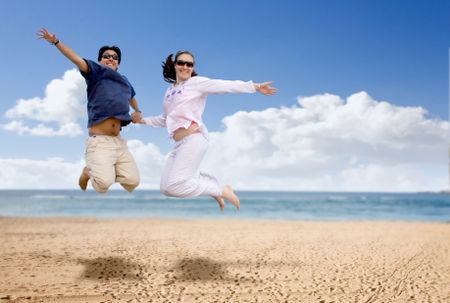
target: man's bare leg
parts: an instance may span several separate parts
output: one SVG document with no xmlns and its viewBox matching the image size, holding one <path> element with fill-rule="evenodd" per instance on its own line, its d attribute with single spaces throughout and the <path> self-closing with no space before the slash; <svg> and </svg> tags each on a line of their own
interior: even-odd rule
<svg viewBox="0 0 450 303">
<path fill-rule="evenodd" d="M 79 186 L 81 189 L 81 190 L 85 191 L 87 187 L 88 182 L 90 178 L 89 173 L 89 169 L 86 167 L 84 167 L 81 174 L 79 178 Z"/>
</svg>

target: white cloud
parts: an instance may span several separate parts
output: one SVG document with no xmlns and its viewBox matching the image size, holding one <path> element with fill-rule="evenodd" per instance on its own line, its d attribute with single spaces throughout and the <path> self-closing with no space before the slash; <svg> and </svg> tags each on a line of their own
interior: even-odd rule
<svg viewBox="0 0 450 303">
<path fill-rule="evenodd" d="M 2 126 L 6 130 L 12 131 L 20 135 L 28 134 L 36 136 L 74 136 L 82 134 L 82 130 L 79 124 L 74 123 L 70 122 L 62 125 L 56 130 L 50 127 L 48 127 L 43 124 L 39 124 L 34 127 L 25 126 L 23 121 L 17 121 L 15 120 Z"/>
<path fill-rule="evenodd" d="M 44 160 L 16 159 L 0 159 L 0 189 L 73 189 L 78 188 L 78 178 L 85 164 L 84 158 L 74 162 L 67 162 L 62 158 L 51 158 Z M 134 156 L 141 174 L 141 182 L 140 189 L 159 189 L 159 181 L 161 173 L 165 160 L 164 156 L 159 151 L 157 147 L 150 143 L 145 144 L 137 140 L 131 140 L 127 142 L 130 150 Z M 120 185 L 116 184 L 111 189 L 119 189 Z"/>
<path fill-rule="evenodd" d="M 12 120 L 10 123 L 3 125 L 3 129 L 15 132 L 21 135 L 48 136 L 77 136 L 82 134 L 82 127 L 76 122 L 82 117 L 86 116 L 86 85 L 84 80 L 77 69 L 73 69 L 65 72 L 62 79 L 53 79 L 47 86 L 45 90 L 45 96 L 42 98 L 37 97 L 30 99 L 21 99 L 17 101 L 16 105 L 5 113 L 6 117 Z"/>
<path fill-rule="evenodd" d="M 0 165 L 2 168 L 0 171 L 0 188 L 5 189 L 69 189 L 77 185 L 79 175 L 84 165 L 84 161 L 81 160 L 73 163 L 66 162 L 61 158 L 50 158 L 45 160 L 13 159 L 0 159 Z"/>
<path fill-rule="evenodd" d="M 229 183 L 240 189 L 325 190 L 374 191 L 397 191 L 440 190 L 448 187 L 448 140 L 449 122 L 427 119 L 425 109 L 418 107 L 402 107 L 372 99 L 367 93 L 361 92 L 351 96 L 344 100 L 337 96 L 328 94 L 297 98 L 299 105 L 291 108 L 270 108 L 260 112 L 239 112 L 224 119 L 225 128 L 224 132 L 212 133 L 210 148 L 205 163 L 209 170 L 214 172 L 222 181 Z"/>
<path fill-rule="evenodd" d="M 204 162 L 204 168 L 218 177 L 224 184 L 229 183 L 239 190 L 268 190 L 387 191 L 434 191 L 448 188 L 448 135 L 450 124 L 446 121 L 428 119 L 424 108 L 396 106 L 388 102 L 374 100 L 364 91 L 344 99 L 328 94 L 298 98 L 298 105 L 288 108 L 270 108 L 262 111 L 240 112 L 224 118 L 224 131 L 211 133 L 210 147 Z M 49 159 L 45 161 L 35 161 L 23 159 L 0 159 L 0 187 L 5 188 L 76 188 L 79 174 L 84 164 L 83 160 L 73 163 L 65 162 L 61 159 Z M 136 160 L 141 174 L 141 189 L 158 189 L 161 172 L 166 158 L 155 145 L 137 140 L 129 140 L 128 145 Z"/>
<path fill-rule="evenodd" d="M 139 171 L 140 171 L 141 181 L 139 188 L 144 189 L 159 189 L 160 178 L 165 161 L 165 155 L 161 154 L 161 153 L 157 146 L 151 143 L 146 144 L 138 140 L 128 140 L 128 146 L 136 161 Z"/>
</svg>

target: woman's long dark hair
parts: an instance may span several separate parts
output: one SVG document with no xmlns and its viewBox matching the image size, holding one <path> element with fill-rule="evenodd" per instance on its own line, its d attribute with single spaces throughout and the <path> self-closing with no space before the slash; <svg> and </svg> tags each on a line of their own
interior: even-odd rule
<svg viewBox="0 0 450 303">
<path fill-rule="evenodd" d="M 188 51 L 178 51 L 175 55 L 175 60 L 171 59 L 173 58 L 173 54 L 171 54 L 167 57 L 165 61 L 162 62 L 163 74 L 164 80 L 167 82 L 171 83 L 175 83 L 176 82 L 176 78 L 175 63 L 180 55 L 185 54 L 191 55 L 195 63 L 195 59 L 193 55 L 193 54 Z M 197 74 L 194 69 L 192 72 L 192 77 L 197 76 Z"/>
</svg>

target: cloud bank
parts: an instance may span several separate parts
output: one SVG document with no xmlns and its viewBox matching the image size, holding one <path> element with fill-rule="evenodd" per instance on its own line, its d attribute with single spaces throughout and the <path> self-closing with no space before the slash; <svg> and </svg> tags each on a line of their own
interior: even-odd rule
<svg viewBox="0 0 450 303">
<path fill-rule="evenodd" d="M 239 112 L 224 119 L 225 128 L 223 132 L 213 133 L 207 162 L 210 169 L 227 182 L 235 184 L 236 188 L 298 190 L 385 191 L 440 190 L 448 187 L 448 140 L 449 122 L 427 119 L 425 109 L 418 107 L 401 107 L 382 101 L 376 101 L 365 92 L 359 92 L 343 100 L 338 96 L 327 94 L 298 98 L 298 105 L 290 108 L 271 108 L 258 112 Z"/>
<path fill-rule="evenodd" d="M 420 107 L 401 107 L 385 101 L 376 101 L 365 92 L 360 92 L 343 99 L 337 95 L 325 94 L 298 98 L 298 103 L 291 107 L 271 108 L 262 111 L 238 112 L 223 119 L 223 131 L 210 133 L 210 147 L 204 162 L 205 170 L 214 174 L 224 183 L 232 184 L 236 190 L 359 191 L 436 191 L 448 188 L 448 142 L 449 122 L 427 118 L 426 110 Z M 45 161 L 34 161 L 23 159 L 0 159 L 0 164 L 7 169 L 0 172 L 1 188 L 76 188 L 78 175 L 84 164 L 83 159 L 76 163 L 67 163 L 60 159 L 49 159 Z M 158 189 L 160 176 L 165 157 L 155 145 L 137 140 L 129 140 L 128 144 L 139 166 L 142 180 L 141 189 Z M 42 175 L 36 178 L 37 171 Z"/>
<path fill-rule="evenodd" d="M 30 99 L 21 99 L 17 101 L 15 106 L 6 112 L 5 116 L 13 121 L 2 126 L 3 129 L 14 132 L 21 135 L 46 136 L 77 136 L 83 133 L 82 128 L 77 121 L 86 115 L 86 85 L 84 80 L 77 69 L 73 69 L 65 72 L 61 79 L 54 79 L 46 86 L 44 98 L 37 97 Z"/>
<path fill-rule="evenodd" d="M 85 164 L 85 160 L 81 159 L 75 162 L 67 162 L 62 158 L 51 158 L 43 160 L 35 160 L 15 158 L 0 159 L 0 189 L 78 189 L 78 179 Z M 159 188 L 159 180 L 165 159 L 156 146 L 151 143 L 145 144 L 138 140 L 129 140 L 128 145 L 139 167 L 141 178 L 141 183 L 140 188 L 151 189 L 155 189 Z M 110 189 L 119 189 L 121 185 L 115 184 Z"/>
</svg>

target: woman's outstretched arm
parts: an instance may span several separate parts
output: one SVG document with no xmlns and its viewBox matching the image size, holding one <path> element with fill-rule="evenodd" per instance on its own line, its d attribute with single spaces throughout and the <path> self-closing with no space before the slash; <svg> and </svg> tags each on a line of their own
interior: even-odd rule
<svg viewBox="0 0 450 303">
<path fill-rule="evenodd" d="M 255 85 L 254 83 L 256 91 L 260 92 L 261 94 L 268 95 L 272 95 L 276 93 L 277 91 L 277 89 L 273 87 L 269 86 L 273 83 L 271 82 L 264 82 L 259 84 L 255 83 Z"/>
</svg>

